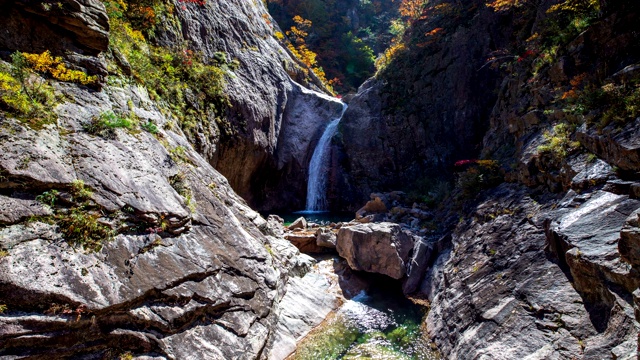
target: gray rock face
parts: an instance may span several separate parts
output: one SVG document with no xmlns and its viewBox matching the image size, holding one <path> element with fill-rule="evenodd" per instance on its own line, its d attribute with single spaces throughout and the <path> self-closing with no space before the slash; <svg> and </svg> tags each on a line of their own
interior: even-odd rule
<svg viewBox="0 0 640 360">
<path fill-rule="evenodd" d="M 624 261 L 625 261 L 635 267 L 640 266 L 640 212 L 635 210 L 627 219 L 624 226 L 621 231 L 620 235 L 620 239 L 618 243 L 618 250 Z"/>
<path fill-rule="evenodd" d="M 399 225 L 390 223 L 370 223 L 356 225 L 344 226 L 338 231 L 336 248 L 340 256 L 346 259 L 350 267 L 355 270 L 380 273 L 399 280 L 407 275 L 407 262 L 409 258 L 409 254 L 413 247 L 413 238 L 408 234 L 402 231 Z"/>
<path fill-rule="evenodd" d="M 570 195 L 555 206 L 532 201 L 526 194 L 526 189 L 511 185 L 502 185 L 490 194 L 490 198 L 477 206 L 472 216 L 459 224 L 452 238 L 453 248 L 451 252 L 443 252 L 432 266 L 421 286 L 421 292 L 429 296 L 432 307 L 427 319 L 428 331 L 443 353 L 451 358 L 468 359 L 484 357 L 499 359 L 525 358 L 538 359 L 562 359 L 579 358 L 618 359 L 635 357 L 638 329 L 629 300 L 634 286 L 629 266 L 621 262 L 617 249 L 619 233 L 629 213 L 639 206 L 638 201 L 606 192 L 597 192 L 583 196 Z"/>
<path fill-rule="evenodd" d="M 177 1 L 176 13 L 181 24 L 167 24 L 157 35 L 160 44 L 169 47 L 187 42 L 193 50 L 203 54 L 207 62 L 222 54 L 230 61 L 236 59 L 240 65 L 227 80 L 225 93 L 229 96 L 231 107 L 224 117 L 238 131 L 229 137 L 223 134 L 218 138 L 208 138 L 199 134 L 190 140 L 199 152 L 227 178 L 234 189 L 253 206 L 265 210 L 288 208 L 303 208 L 305 195 L 308 163 L 325 126 L 341 111 L 342 106 L 339 101 L 320 92 L 322 85 L 319 81 L 306 82 L 302 67 L 274 37 L 274 33 L 279 30 L 270 17 L 263 2 L 229 1 L 207 1 L 205 6 L 183 6 Z M 307 90 L 300 83 L 315 90 Z"/>
<path fill-rule="evenodd" d="M 319 325 L 326 317 L 342 303 L 343 299 L 337 276 L 332 273 L 333 266 L 328 266 L 325 261 L 314 271 L 307 274 L 301 278 L 291 278 L 287 287 L 287 291 L 280 304 L 281 312 L 278 319 L 274 344 L 266 358 L 270 359 L 284 359 L 295 351 L 297 343 L 315 327 Z"/>
<path fill-rule="evenodd" d="M 55 3 L 1 0 L 0 6 L 3 10 L 0 16 L 0 21 L 3 25 L 4 30 L 0 35 L 0 50 L 13 52 L 18 50 L 33 53 L 41 53 L 48 50 L 57 56 L 65 55 L 66 59 L 74 66 L 87 71 L 91 74 L 106 75 L 106 66 L 103 61 L 94 57 L 107 50 L 109 43 L 109 23 L 103 2 L 96 0 L 62 0 Z"/>
<path fill-rule="evenodd" d="M 577 137 L 580 142 L 590 151 L 605 159 L 608 163 L 613 164 L 625 170 L 632 170 L 640 168 L 640 134 L 638 128 L 640 125 L 640 117 L 634 121 L 630 122 L 622 129 L 617 129 L 616 126 L 610 126 L 601 131 L 593 128 L 587 129 L 584 127 L 578 132 Z"/>
<path fill-rule="evenodd" d="M 0 258 L 0 304 L 7 304 L 7 311 L 0 316 L 0 356 L 107 357 L 129 352 L 164 358 L 251 359 L 265 358 L 273 345 L 280 301 L 285 292 L 289 273 L 303 275 L 311 265 L 285 240 L 272 237 L 282 230 L 279 220 L 265 221 L 234 192 L 225 178 L 192 148 L 182 133 L 163 129 L 168 120 L 149 98 L 145 90 L 134 86 L 121 88 L 108 86 L 100 93 L 67 84 L 58 84 L 56 89 L 67 101 L 55 108 L 60 117 L 57 123 L 36 132 L 11 117 L 0 115 L 0 188 L 4 189 L 0 201 L 0 248 L 9 254 Z M 95 216 L 97 222 L 107 226 L 117 234 L 96 253 L 69 246 L 57 217 L 75 211 L 82 216 Z M 151 119 L 161 129 L 155 137 L 147 132 L 116 129 L 113 140 L 87 134 L 81 125 L 108 109 L 118 113 L 131 110 L 144 122 Z M 90 191 L 82 205 L 73 193 L 73 184 L 76 179 L 82 180 Z M 50 209 L 34 199 L 45 191 L 59 191 L 55 202 Z M 175 148 L 181 148 L 182 158 L 174 157 Z"/>
</svg>

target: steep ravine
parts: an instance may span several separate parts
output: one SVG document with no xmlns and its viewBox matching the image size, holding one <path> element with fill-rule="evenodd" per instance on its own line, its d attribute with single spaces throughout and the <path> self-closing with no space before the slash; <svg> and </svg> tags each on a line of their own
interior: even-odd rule
<svg viewBox="0 0 640 360">
<path fill-rule="evenodd" d="M 560 1 L 545 1 L 496 12 L 481 1 L 464 4 L 438 0 L 435 5 L 454 6 L 458 22 L 441 22 L 449 14 L 416 22 L 405 52 L 387 69 L 361 87 L 344 117 L 336 146 L 336 165 L 340 168 L 333 187 L 336 208 L 355 208 L 368 199 L 370 191 L 415 190 L 411 182 L 431 186 L 412 203 L 399 204 L 397 193 L 375 194 L 362 213 L 363 221 L 397 221 L 423 237 L 423 250 L 416 248 L 405 290 L 412 296 L 428 299 L 431 308 L 426 322 L 429 335 L 445 357 L 453 359 L 630 359 L 638 357 L 638 232 L 637 114 L 634 110 L 638 81 L 638 5 L 620 1 L 603 2 L 580 31 L 546 27 L 575 13 L 557 14 L 545 11 Z M 413 37 L 424 39 L 424 31 L 445 24 L 438 42 L 416 44 Z M 496 53 L 506 54 L 502 66 L 490 67 Z M 553 56 L 544 46 L 557 40 Z M 442 205 L 419 201 L 445 198 Z M 449 178 L 449 195 L 440 184 Z M 560 33 L 558 38 L 534 40 Z"/>
</svg>

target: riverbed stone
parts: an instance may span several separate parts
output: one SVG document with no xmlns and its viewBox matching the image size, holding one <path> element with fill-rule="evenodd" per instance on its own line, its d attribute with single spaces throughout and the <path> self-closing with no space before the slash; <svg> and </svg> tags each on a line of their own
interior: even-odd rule
<svg viewBox="0 0 640 360">
<path fill-rule="evenodd" d="M 316 235 L 314 232 L 308 231 L 299 231 L 297 232 L 290 232 L 285 234 L 284 237 L 294 245 L 300 252 L 308 254 L 317 253 L 322 253 L 327 249 L 318 245 L 317 246 Z"/>
<path fill-rule="evenodd" d="M 306 219 L 303 217 L 299 217 L 288 226 L 288 230 L 297 230 L 299 229 L 304 230 L 306 229 L 308 225 Z"/>
<path fill-rule="evenodd" d="M 396 279 L 402 279 L 407 274 L 407 263 L 413 244 L 413 239 L 411 235 L 403 231 L 399 225 L 391 223 L 369 223 L 364 224 L 345 226 L 340 229 L 337 236 L 337 250 L 340 256 L 346 259 L 352 269 L 383 274 Z"/>
<path fill-rule="evenodd" d="M 316 232 L 316 244 L 319 246 L 328 248 L 335 249 L 336 247 L 337 238 L 336 233 L 329 228 L 324 227 L 320 227 Z"/>
</svg>

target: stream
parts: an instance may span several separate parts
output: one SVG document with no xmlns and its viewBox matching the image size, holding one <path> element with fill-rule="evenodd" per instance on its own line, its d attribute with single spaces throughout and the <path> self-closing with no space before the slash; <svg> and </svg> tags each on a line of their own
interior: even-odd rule
<svg viewBox="0 0 640 360">
<path fill-rule="evenodd" d="M 347 301 L 321 325 L 313 331 L 299 343 L 296 353 L 289 357 L 290 360 L 372 359 L 435 360 L 441 357 L 432 349 L 421 324 L 426 312 L 425 308 L 414 304 L 402 295 L 399 283 L 383 277 L 376 277 L 367 291 L 361 291 L 358 295 Z"/>
</svg>

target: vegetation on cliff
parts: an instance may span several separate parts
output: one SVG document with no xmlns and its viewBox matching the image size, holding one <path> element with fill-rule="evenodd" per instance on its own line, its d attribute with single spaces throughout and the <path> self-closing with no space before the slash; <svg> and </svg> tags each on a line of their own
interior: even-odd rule
<svg viewBox="0 0 640 360">
<path fill-rule="evenodd" d="M 375 57 L 389 46 L 393 37 L 394 21 L 398 21 L 398 7 L 400 2 L 389 0 L 363 1 L 307 0 L 286 1 L 277 0 L 269 0 L 268 4 L 270 13 L 294 44 L 300 41 L 298 30 L 305 30 L 305 48 L 317 55 L 317 63 L 328 81 L 338 93 L 352 92 L 369 77 L 373 75 Z M 304 29 L 300 29 L 300 24 L 304 21 Z"/>
</svg>

